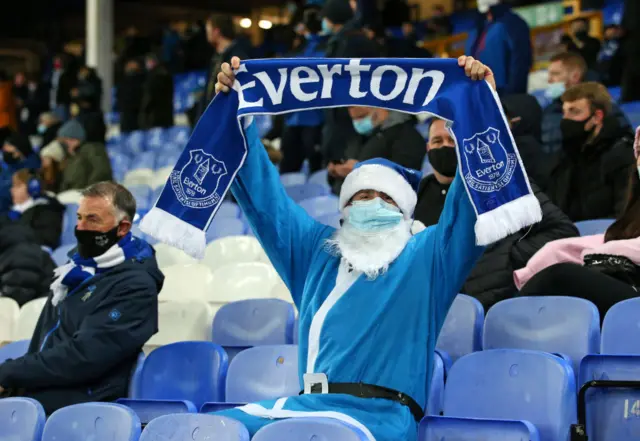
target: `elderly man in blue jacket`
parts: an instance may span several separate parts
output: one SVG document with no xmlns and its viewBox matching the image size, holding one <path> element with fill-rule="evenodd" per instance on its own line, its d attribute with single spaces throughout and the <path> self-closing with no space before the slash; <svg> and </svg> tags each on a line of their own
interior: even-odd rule
<svg viewBox="0 0 640 441">
<path fill-rule="evenodd" d="M 164 278 L 158 267 L 152 247 L 144 241 L 132 236 L 130 230 L 136 207 L 135 199 L 126 188 L 111 182 L 102 182 L 91 186 L 84 191 L 78 210 L 75 233 L 78 244 L 68 263 L 56 269 L 49 297 L 39 319 L 26 356 L 0 363 L 0 395 L 23 396 L 37 399 L 49 414 L 61 407 L 89 401 L 110 401 L 127 396 L 129 379 L 144 343 L 158 330 L 158 296 Z"/>
<path fill-rule="evenodd" d="M 478 0 L 478 9 L 481 15 L 478 20 L 475 31 L 470 32 L 466 47 L 466 52 L 491 68 L 495 77 L 498 93 L 503 95 L 527 93 L 528 76 L 532 66 L 533 60 L 529 26 L 521 17 L 514 13 L 508 5 L 501 4 L 500 0 Z"/>
</svg>

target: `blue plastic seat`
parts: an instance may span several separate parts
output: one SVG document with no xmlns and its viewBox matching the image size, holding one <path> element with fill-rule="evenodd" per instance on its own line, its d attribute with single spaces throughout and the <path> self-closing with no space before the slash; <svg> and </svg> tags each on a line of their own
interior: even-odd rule
<svg viewBox="0 0 640 441">
<path fill-rule="evenodd" d="M 570 424 L 576 423 L 576 386 L 574 374 L 568 362 L 556 356 L 539 351 L 499 349 L 475 352 L 460 358 L 452 367 L 447 378 L 444 401 L 444 416 L 501 420 L 529 421 L 538 429 L 542 441 L 567 441 Z"/>
<path fill-rule="evenodd" d="M 28 398 L 6 398 L 0 400 L 0 441 L 40 441 L 45 423 L 46 417 L 45 412 L 41 404 L 35 400 Z"/>
<path fill-rule="evenodd" d="M 640 338 L 636 338 L 635 333 L 630 336 L 631 329 L 635 331 L 639 327 L 640 313 L 640 298 L 633 298 L 618 303 L 609 309 L 605 316 L 602 327 L 601 354 L 622 355 L 640 355 Z"/>
<path fill-rule="evenodd" d="M 616 220 L 614 219 L 598 219 L 596 220 L 589 220 L 577 222 L 575 224 L 581 236 L 588 236 L 593 235 L 604 234 L 609 226 Z"/>
<path fill-rule="evenodd" d="M 130 165 L 130 170 L 143 169 L 154 169 L 156 162 L 156 157 L 157 153 L 152 151 L 147 151 L 138 154 L 134 157 Z"/>
<path fill-rule="evenodd" d="M 69 259 L 68 254 L 70 251 L 77 247 L 77 243 L 73 242 L 75 243 L 70 243 L 64 244 L 59 247 L 52 253 L 52 258 L 58 267 L 68 262 Z"/>
<path fill-rule="evenodd" d="M 148 355 L 144 362 L 140 376 L 136 381 L 134 399 L 142 399 L 190 401 L 198 408 L 205 402 L 212 401 L 224 401 L 224 390 L 228 364 L 227 356 L 222 347 L 210 342 L 200 342 L 192 341 L 169 344 L 156 349 Z"/>
<path fill-rule="evenodd" d="M 493 306 L 486 315 L 484 324 L 483 349 L 507 348 L 536 350 L 568 355 L 572 359 L 574 371 L 577 375 L 581 359 L 586 355 L 600 352 L 600 320 L 597 308 L 589 301 L 577 297 L 520 297 L 502 301 Z"/>
<path fill-rule="evenodd" d="M 148 211 L 151 207 L 152 201 L 151 203 L 152 190 L 149 186 L 141 185 L 127 187 L 130 192 L 131 192 L 135 199 L 137 208 L 140 210 Z"/>
<path fill-rule="evenodd" d="M 182 149 L 186 144 L 190 136 L 191 130 L 188 126 L 174 126 L 169 129 L 168 136 L 169 140 L 173 143 L 177 144 Z"/>
<path fill-rule="evenodd" d="M 329 187 L 328 180 L 328 173 L 327 169 L 323 169 L 313 173 L 309 176 L 308 183 L 311 183 L 326 186 L 327 188 Z"/>
<path fill-rule="evenodd" d="M 263 427 L 254 436 L 252 441 L 279 441 L 292 440 L 335 441 L 367 441 L 369 438 L 359 429 L 341 421 L 335 419 L 311 418 L 297 418 L 278 421 Z"/>
<path fill-rule="evenodd" d="M 216 218 L 240 218 L 240 209 L 238 205 L 232 202 L 224 201 L 219 207 L 216 213 Z"/>
<path fill-rule="evenodd" d="M 337 196 L 327 194 L 327 195 L 309 198 L 300 201 L 299 204 L 309 215 L 315 218 L 327 214 L 339 213 L 339 200 Z M 312 185 L 318 185 L 317 183 Z"/>
<path fill-rule="evenodd" d="M 307 177 L 304 173 L 298 172 L 289 173 L 281 174 L 280 178 L 282 185 L 286 187 L 291 186 L 304 185 L 307 181 Z"/>
<path fill-rule="evenodd" d="M 238 352 L 252 346 L 292 344 L 295 313 L 293 305 L 283 300 L 277 299 L 251 299 L 233 302 L 224 305 L 218 310 L 213 320 L 212 329 L 212 341 L 224 347 L 231 361 Z"/>
<path fill-rule="evenodd" d="M 230 236 L 244 235 L 247 230 L 247 226 L 241 219 L 216 216 L 212 222 L 209 228 L 206 232 L 206 237 L 207 243 L 219 238 Z"/>
<path fill-rule="evenodd" d="M 432 376 L 430 384 L 430 388 L 427 392 L 428 401 L 427 406 L 427 415 L 440 415 L 443 409 L 445 378 L 445 372 L 443 360 L 438 353 L 435 352 Z"/>
<path fill-rule="evenodd" d="M 484 320 L 484 309 L 478 300 L 472 297 L 460 293 L 456 297 L 448 313 L 439 335 L 436 347 L 440 350 L 445 351 L 454 362 L 460 357 L 469 353 L 482 350 L 482 335 Z"/>
<path fill-rule="evenodd" d="M 146 149 L 149 150 L 155 150 L 161 148 L 163 144 L 167 141 L 168 137 L 165 133 L 165 129 L 158 127 L 146 131 L 145 137 Z"/>
<path fill-rule="evenodd" d="M 143 152 L 144 152 L 145 142 L 145 132 L 138 130 L 132 132 L 125 136 L 123 136 L 123 142 L 122 140 L 123 149 L 129 156 L 133 157 Z"/>
<path fill-rule="evenodd" d="M 206 440 L 217 441 L 250 441 L 249 433 L 246 427 L 236 420 L 216 415 L 196 414 L 180 414 L 176 415 L 167 415 L 159 417 L 150 422 L 144 429 L 139 441 L 182 441 L 189 440 L 202 441 Z"/>
<path fill-rule="evenodd" d="M 78 204 L 72 203 L 65 205 L 65 212 L 63 216 L 63 221 L 62 232 L 60 240 L 61 245 L 76 243 L 74 231 L 77 221 L 77 216 Z"/>
<path fill-rule="evenodd" d="M 30 340 L 21 340 L 12 342 L 0 347 L 0 364 L 7 360 L 11 359 L 15 359 L 24 356 L 27 352 L 30 344 Z"/>
<path fill-rule="evenodd" d="M 418 441 L 446 441 L 450 440 L 461 441 L 489 440 L 494 441 L 540 441 L 538 430 L 531 423 L 524 421 L 475 419 L 434 416 L 428 416 L 422 420 L 419 426 Z"/>
<path fill-rule="evenodd" d="M 314 218 L 320 223 L 336 228 L 336 229 L 341 226 L 340 222 L 343 217 L 341 213 L 337 212 L 335 213 L 325 214 Z"/>
<path fill-rule="evenodd" d="M 141 431 L 141 422 L 135 413 L 127 407 L 116 403 L 84 403 L 65 407 L 54 412 L 46 422 L 43 433 L 42 441 L 85 441 L 89 440 L 96 441 L 138 441 Z"/>
<path fill-rule="evenodd" d="M 142 424 L 147 424 L 156 418 L 167 415 L 186 413 L 196 413 L 199 412 L 192 402 L 184 400 L 157 400 L 129 399 L 121 398 L 115 402 L 127 406 L 135 412 Z"/>
<path fill-rule="evenodd" d="M 307 183 L 307 184 L 296 185 L 286 186 L 285 189 L 287 193 L 294 201 L 299 203 L 306 199 L 315 198 L 321 196 L 327 195 L 329 192 L 328 187 L 316 184 L 311 184 Z"/>
</svg>

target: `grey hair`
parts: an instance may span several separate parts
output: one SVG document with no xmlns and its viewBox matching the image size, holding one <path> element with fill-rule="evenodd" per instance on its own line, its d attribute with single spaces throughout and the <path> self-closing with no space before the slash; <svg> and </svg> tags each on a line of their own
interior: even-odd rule
<svg viewBox="0 0 640 441">
<path fill-rule="evenodd" d="M 112 203 L 114 210 L 114 214 L 118 222 L 125 220 L 133 221 L 136 211 L 136 202 L 134 197 L 130 191 L 120 184 L 110 181 L 104 181 L 89 186 L 81 193 L 83 197 L 100 197 L 108 199 Z"/>
</svg>

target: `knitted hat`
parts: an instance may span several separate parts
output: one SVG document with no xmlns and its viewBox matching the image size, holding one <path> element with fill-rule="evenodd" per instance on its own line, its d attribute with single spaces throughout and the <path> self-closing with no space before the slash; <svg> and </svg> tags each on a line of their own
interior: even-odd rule
<svg viewBox="0 0 640 441">
<path fill-rule="evenodd" d="M 86 138 L 86 132 L 82 125 L 76 120 L 72 119 L 63 125 L 58 131 L 57 136 L 59 137 L 75 139 L 84 142 Z"/>
<path fill-rule="evenodd" d="M 353 18 L 353 11 L 350 6 L 348 0 L 327 0 L 322 9 L 321 15 L 327 18 L 331 23 L 340 25 L 344 24 Z"/>
<path fill-rule="evenodd" d="M 405 219 L 411 219 L 417 202 L 417 193 L 422 176 L 421 172 L 401 166 L 391 161 L 381 158 L 376 158 L 357 163 L 352 171 L 347 176 L 342 186 L 339 201 L 341 212 L 354 195 L 361 190 L 373 190 L 385 193 L 393 199 L 404 215 Z"/>
</svg>

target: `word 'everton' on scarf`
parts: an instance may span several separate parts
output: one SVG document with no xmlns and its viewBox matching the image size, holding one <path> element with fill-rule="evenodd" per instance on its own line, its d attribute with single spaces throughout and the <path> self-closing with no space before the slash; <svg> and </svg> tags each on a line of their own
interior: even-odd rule
<svg viewBox="0 0 640 441">
<path fill-rule="evenodd" d="M 459 167 L 470 199 L 478 216 L 475 228 L 476 240 L 479 245 L 489 244 L 541 220 L 540 205 L 531 190 L 528 179 L 497 95 L 486 81 L 471 81 L 454 59 L 274 59 L 244 61 L 237 71 L 232 93 L 217 95 L 202 116 L 166 184 L 155 206 L 142 221 L 140 229 L 161 241 L 182 249 L 198 259 L 204 256 L 205 234 L 247 153 L 246 129 L 255 115 L 264 114 L 271 115 L 301 110 L 351 106 L 379 107 L 413 114 L 426 113 L 444 119 L 456 145 Z"/>
</svg>

